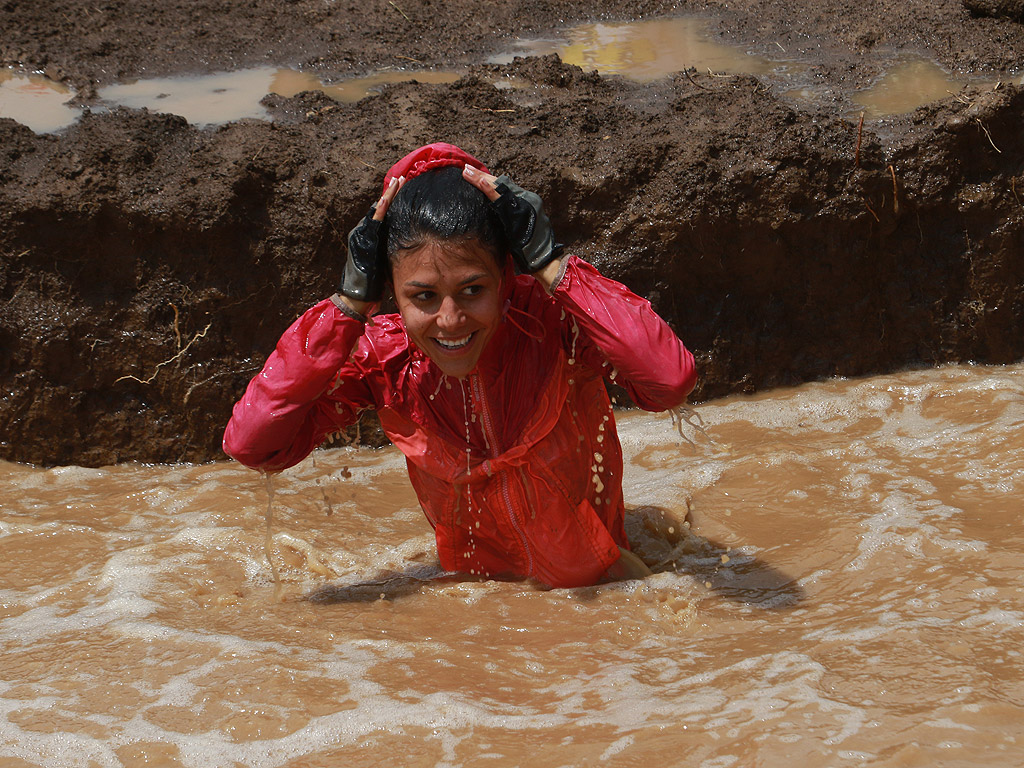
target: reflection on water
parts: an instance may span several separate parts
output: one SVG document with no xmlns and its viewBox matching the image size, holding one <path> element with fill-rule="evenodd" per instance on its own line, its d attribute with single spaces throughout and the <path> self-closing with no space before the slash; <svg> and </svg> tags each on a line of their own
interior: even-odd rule
<svg viewBox="0 0 1024 768">
<path fill-rule="evenodd" d="M 515 52 L 493 58 L 492 63 L 508 63 L 516 56 L 540 56 L 556 52 L 563 61 L 607 75 L 622 75 L 641 82 L 651 81 L 693 67 L 705 71 L 734 74 L 763 74 L 783 65 L 748 54 L 739 48 L 714 41 L 707 34 L 707 21 L 691 18 L 668 18 L 619 24 L 592 24 L 568 28 L 565 41 L 545 40 L 520 41 Z"/>
<path fill-rule="evenodd" d="M 111 85 L 100 89 L 98 95 L 106 102 L 132 108 L 142 108 L 180 115 L 195 125 L 214 125 L 245 118 L 269 119 L 268 112 L 259 102 L 271 92 L 289 98 L 303 91 L 320 91 L 342 103 L 354 103 L 387 84 L 414 80 L 427 83 L 454 82 L 460 75 L 446 71 L 383 71 L 364 78 L 356 78 L 333 85 L 325 85 L 312 74 L 289 69 L 264 67 L 253 69 L 207 75 L 148 79 Z"/>
<path fill-rule="evenodd" d="M 0 68 L 0 117 L 11 118 L 28 127 L 37 133 L 47 133 L 57 131 L 73 123 L 80 114 L 80 110 L 65 105 L 75 95 L 72 90 L 41 75 L 33 73 L 22 73 L 9 69 Z"/>
<path fill-rule="evenodd" d="M 943 99 L 959 92 L 969 81 L 965 78 L 954 78 L 932 61 L 921 59 L 905 60 L 891 69 L 869 88 L 857 92 L 852 95 L 853 101 L 862 108 L 866 118 L 876 118 L 909 112 L 931 102 Z"/>
<path fill-rule="evenodd" d="M 1024 487 L 1024 365 L 1004 367 L 953 367 L 852 381 L 833 381 L 700 405 L 709 438 L 688 432 L 695 447 L 680 439 L 666 415 L 621 414 L 629 536 L 655 574 L 644 580 L 568 591 L 454 578 L 439 571 L 431 535 L 395 450 L 327 449 L 275 478 L 272 551 L 285 589 L 278 602 L 264 547 L 268 492 L 262 477 L 235 464 L 38 469 L 0 462 L 0 763 L 16 765 L 326 766 L 563 765 L 884 766 L 984 765 L 1011 768 L 1024 764 L 1020 725 L 1024 710 L 1024 537 L 1018 503 Z"/>
</svg>

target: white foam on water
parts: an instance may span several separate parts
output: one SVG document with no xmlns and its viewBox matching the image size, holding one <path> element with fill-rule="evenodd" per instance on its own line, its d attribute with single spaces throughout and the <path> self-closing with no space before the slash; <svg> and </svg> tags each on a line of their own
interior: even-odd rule
<svg viewBox="0 0 1024 768">
<path fill-rule="evenodd" d="M 1019 535 L 986 526 L 974 499 L 1001 513 L 1024 477 L 1014 440 L 1024 415 L 1015 386 L 1024 368 L 926 371 L 854 382 L 832 382 L 698 406 L 712 440 L 682 441 L 665 415 L 623 414 L 618 422 L 625 455 L 626 504 L 684 508 L 686 497 L 707 494 L 701 511 L 728 546 L 689 554 L 688 571 L 581 590 L 549 590 L 495 582 L 430 583 L 416 594 L 378 603 L 274 605 L 266 590 L 253 590 L 228 609 L 192 605 L 188 574 L 214 565 L 244 588 L 270 583 L 262 546 L 264 497 L 258 476 L 234 465 L 5 471 L 20 500 L 0 511 L 0 542 L 20 534 L 74 531 L 99 537 L 101 556 L 59 584 L 3 590 L 0 597 L 22 613 L 0 620 L 0 650 L 30 665 L 48 648 L 114 642 L 140 649 L 141 661 L 122 664 L 140 702 L 128 715 L 99 709 L 89 687 L 113 683 L 107 670 L 84 665 L 69 678 L 43 670 L 32 682 L 0 682 L 0 755 L 53 766 L 121 766 L 118 749 L 145 740 L 171 746 L 184 766 L 237 765 L 272 768 L 385 738 L 424 738 L 439 765 L 455 765 L 487 730 L 522 734 L 523 742 L 542 743 L 554 733 L 587 732 L 594 760 L 643 760 L 648 739 L 677 730 L 703 744 L 694 765 L 782 767 L 812 741 L 823 764 L 852 765 L 890 759 L 903 738 L 954 752 L 1007 743 L 1000 729 L 1012 720 L 1024 611 L 1019 610 Z M 360 582 L 385 571 L 427 573 L 434 543 L 420 512 L 403 500 L 382 512 L 348 501 L 345 493 L 405 474 L 399 453 L 327 450 L 281 475 L 283 499 L 274 546 L 295 556 L 284 571 L 289 590 Z M 720 587 L 742 590 L 744 574 L 764 565 L 790 571 L 806 595 L 755 604 Z M 20 718 L 49 709 L 67 733 L 35 731 Z M 335 708 L 307 710 L 294 697 L 332 689 Z M 324 478 L 341 499 L 332 518 L 322 517 Z M 999 768 L 1017 766 L 1021 752 L 986 753 Z M 170 707 L 188 724 L 181 733 L 159 714 Z M 337 574 L 326 579 L 310 570 L 310 556 Z M 751 436 L 728 446 L 719 438 L 726 432 Z M 53 497 L 67 507 L 70 523 L 53 511 Z M 972 401 L 975 397 L 984 419 L 968 419 Z M 716 585 L 706 588 L 700 575 L 715 570 Z M 74 586 L 82 597 L 66 599 L 60 586 Z"/>
<path fill-rule="evenodd" d="M 0 620 L 0 640 L 24 646 L 61 635 L 82 633 L 86 630 L 103 628 L 124 620 L 149 616 L 158 606 L 145 596 L 154 581 L 153 562 L 143 547 L 112 554 L 103 568 L 97 583 L 98 592 L 87 605 L 71 612 L 57 605 L 45 605 L 30 609 L 20 614 Z M 59 593 L 61 586 L 50 589 L 50 594 Z"/>
</svg>

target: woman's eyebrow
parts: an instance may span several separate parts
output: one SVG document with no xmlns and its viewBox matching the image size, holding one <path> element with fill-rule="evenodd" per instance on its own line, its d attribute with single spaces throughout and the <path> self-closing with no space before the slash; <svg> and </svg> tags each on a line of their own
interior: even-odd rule
<svg viewBox="0 0 1024 768">
<path fill-rule="evenodd" d="M 456 285 L 463 286 L 475 282 L 490 276 L 485 272 L 475 274 L 471 275 L 461 281 Z M 426 289 L 435 289 L 436 285 L 432 283 L 428 283 L 417 281 L 407 281 L 404 285 L 415 288 Z"/>
</svg>

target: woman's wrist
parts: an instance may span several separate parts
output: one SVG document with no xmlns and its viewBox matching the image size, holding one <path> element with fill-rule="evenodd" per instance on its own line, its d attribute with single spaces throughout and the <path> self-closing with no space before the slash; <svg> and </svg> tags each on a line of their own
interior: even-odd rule
<svg viewBox="0 0 1024 768">
<path fill-rule="evenodd" d="M 557 284 L 563 272 L 564 265 L 563 264 L 565 257 L 554 259 L 539 270 L 532 274 L 544 287 L 546 291 L 550 293 Z"/>
<path fill-rule="evenodd" d="M 337 293 L 330 297 L 332 301 L 341 312 L 354 319 L 364 323 L 373 323 L 369 318 L 377 305 L 373 302 L 362 301 Z"/>
</svg>

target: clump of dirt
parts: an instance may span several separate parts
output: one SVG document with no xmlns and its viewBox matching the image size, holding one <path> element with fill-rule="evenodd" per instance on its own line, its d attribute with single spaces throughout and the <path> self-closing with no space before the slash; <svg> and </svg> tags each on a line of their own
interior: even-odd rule
<svg viewBox="0 0 1024 768">
<path fill-rule="evenodd" d="M 248 120 L 200 131 L 179 117 L 131 109 L 89 113 L 61 135 L 40 135 L 0 118 L 0 447 L 0 458 L 45 464 L 216 459 L 229 410 L 287 325 L 309 305 L 333 292 L 344 261 L 344 234 L 364 215 L 388 166 L 412 147 L 438 139 L 454 142 L 543 196 L 561 241 L 651 300 L 701 359 L 698 399 L 836 375 L 851 376 L 948 361 L 1008 362 L 1023 357 L 1024 137 L 1019 129 L 1024 90 L 1011 85 L 976 87 L 899 119 L 864 124 L 840 113 L 798 109 L 758 79 L 688 71 L 647 86 L 584 72 L 553 57 L 474 67 L 450 85 L 398 84 L 351 106 L 311 93 L 266 99 L 275 122 Z M 141 65 L 125 53 L 87 49 L 111 30 L 149 29 L 139 9 L 108 3 L 81 33 L 86 48 L 33 34 L 22 3 L 2 6 L 21 26 L 5 32 L 2 55 L 68 69 L 131 72 Z M 225 51 L 290 51 L 300 37 L 292 28 L 315 7 L 297 1 L 267 13 L 251 40 L 232 22 L 203 34 L 199 18 L 187 24 L 170 10 L 152 14 L 157 30 L 178 22 L 185 50 L 156 56 L 163 71 L 207 51 L 205 39 L 234 41 Z M 417 35 L 399 13 L 429 7 L 381 2 L 357 13 L 351 32 L 331 10 L 302 44 L 312 51 L 362 51 L 358 62 L 384 61 L 386 32 L 406 41 Z M 474 18 L 450 16 L 425 29 L 464 35 L 408 52 L 434 62 L 485 49 L 521 22 L 483 29 Z M 759 8 L 769 33 L 794 13 L 790 3 L 730 3 L 736 30 L 749 31 Z M 820 20 L 835 48 L 850 52 L 847 36 L 861 37 L 863 24 Z M 582 4 L 554 3 L 532 15 L 536 25 L 583 15 Z M 987 43 L 985 60 L 1000 61 L 1001 44 Z M 987 19 L 1012 39 L 1019 25 Z M 511 77 L 522 87 L 502 90 L 492 82 Z M 958 2 L 960 27 L 971 18 Z"/>
<path fill-rule="evenodd" d="M 1024 22 L 1024 0 L 963 0 L 963 5 L 974 15 L 979 16 L 1002 17 Z"/>
</svg>

